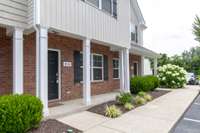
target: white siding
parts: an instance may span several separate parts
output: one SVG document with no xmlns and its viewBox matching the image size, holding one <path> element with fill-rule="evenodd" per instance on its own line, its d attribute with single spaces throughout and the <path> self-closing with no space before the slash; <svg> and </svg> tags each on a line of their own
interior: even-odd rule
<svg viewBox="0 0 200 133">
<path fill-rule="evenodd" d="M 33 18 L 34 13 L 33 15 L 34 9 L 33 3 L 34 5 L 33 1 L 35 0 L 27 0 L 28 11 L 27 16 L 27 22 L 29 26 L 32 26 L 33 24 L 33 20 L 34 16 Z"/>
<path fill-rule="evenodd" d="M 25 27 L 27 24 L 27 8 L 28 8 L 27 4 L 27 0 L 0 0 L 0 24 L 8 25 L 12 26 Z"/>
<path fill-rule="evenodd" d="M 130 4 L 129 0 L 118 0 L 118 18 L 116 19 L 96 8 L 86 3 L 81 0 L 41 0 L 41 24 L 42 26 L 46 26 L 50 28 L 54 28 L 60 30 L 85 37 L 88 37 L 95 40 L 104 42 L 112 44 L 119 46 L 128 47 L 130 46 L 130 35 L 129 31 L 130 15 Z"/>
</svg>

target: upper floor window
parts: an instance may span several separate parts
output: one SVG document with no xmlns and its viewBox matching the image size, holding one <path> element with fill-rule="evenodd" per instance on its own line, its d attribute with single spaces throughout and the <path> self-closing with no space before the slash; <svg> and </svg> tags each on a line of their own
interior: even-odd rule
<svg viewBox="0 0 200 133">
<path fill-rule="evenodd" d="M 100 9 L 101 9 L 106 12 L 113 16 L 113 17 L 117 18 L 117 0 L 84 0 L 90 3 Z"/>
<path fill-rule="evenodd" d="M 138 43 L 138 28 L 139 27 L 135 26 L 131 28 L 131 41 L 133 41 L 137 43 Z"/>
</svg>

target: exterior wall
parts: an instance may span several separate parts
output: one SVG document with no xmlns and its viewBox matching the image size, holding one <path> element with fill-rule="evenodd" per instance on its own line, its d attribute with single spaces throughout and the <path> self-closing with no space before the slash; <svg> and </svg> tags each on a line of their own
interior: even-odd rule
<svg viewBox="0 0 200 133">
<path fill-rule="evenodd" d="M 82 51 L 82 41 L 66 37 L 60 36 L 50 33 L 49 34 L 49 48 L 58 49 L 61 51 L 61 96 L 62 100 L 68 100 L 82 97 L 82 84 L 80 83 L 74 83 L 74 61 L 73 52 L 76 50 Z M 24 37 L 25 38 L 24 45 L 24 81 L 25 93 L 29 93 L 35 95 L 36 90 L 35 89 L 35 37 L 35 33 L 32 34 Z M 108 56 L 109 64 L 109 80 L 107 81 L 92 83 L 91 89 L 92 93 L 92 95 L 100 94 L 113 91 L 119 89 L 120 85 L 119 80 L 114 80 L 112 77 L 112 58 L 116 58 L 118 57 L 118 53 L 112 52 L 110 51 L 109 47 L 104 46 L 96 44 L 92 44 L 91 51 L 92 52 L 106 55 Z M 63 61 L 71 61 L 72 63 L 72 67 L 62 67 Z"/>
<path fill-rule="evenodd" d="M 36 34 L 34 33 L 31 34 L 26 36 L 24 36 L 24 93 L 33 94 L 31 95 L 36 95 Z"/>
<path fill-rule="evenodd" d="M 130 71 L 131 73 L 132 69 L 131 71 L 131 66 L 134 66 L 134 62 L 138 62 L 138 75 L 141 75 L 141 56 L 132 54 L 130 54 L 129 57 Z"/>
<path fill-rule="evenodd" d="M 27 4 L 27 0 L 0 0 L 0 24 L 8 25 L 10 26 L 25 27 L 27 24 L 27 11 L 28 7 Z"/>
<path fill-rule="evenodd" d="M 118 0 L 118 18 L 116 19 L 112 17 L 106 13 L 86 3 L 81 0 L 41 0 L 41 25 L 59 30 L 84 37 L 88 37 L 92 39 L 111 44 L 124 47 L 129 47 L 130 45 L 130 33 L 129 29 L 130 19 L 130 1 L 128 0 Z"/>
<path fill-rule="evenodd" d="M 34 10 L 34 0 L 27 0 L 28 11 L 27 14 L 27 22 L 30 28 L 33 24 L 34 14 L 34 12 L 33 14 Z"/>
<path fill-rule="evenodd" d="M 8 94 L 12 92 L 12 61 L 12 41 L 11 37 L 6 36 L 6 29 L 0 28 L 0 95 L 4 94 Z"/>
</svg>

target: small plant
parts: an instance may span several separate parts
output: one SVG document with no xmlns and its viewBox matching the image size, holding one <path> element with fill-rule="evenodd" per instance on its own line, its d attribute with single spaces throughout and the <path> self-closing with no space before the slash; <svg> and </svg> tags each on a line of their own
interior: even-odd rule
<svg viewBox="0 0 200 133">
<path fill-rule="evenodd" d="M 153 99 L 151 95 L 148 94 L 143 97 L 146 101 L 152 101 L 152 99 Z"/>
<path fill-rule="evenodd" d="M 135 107 L 130 103 L 126 103 L 124 106 L 124 108 L 128 110 L 131 110 Z"/>
<path fill-rule="evenodd" d="M 139 96 L 143 98 L 147 101 L 151 101 L 152 100 L 152 96 L 144 92 L 139 92 L 138 95 Z"/>
<path fill-rule="evenodd" d="M 142 97 L 138 96 L 136 96 L 134 100 L 135 104 L 138 105 L 142 105 L 146 104 L 147 101 Z"/>
<path fill-rule="evenodd" d="M 113 106 L 108 106 L 106 107 L 105 116 L 112 118 L 115 118 L 120 116 L 121 114 L 120 108 L 119 110 L 115 105 L 111 105 Z"/>
<path fill-rule="evenodd" d="M 120 104 L 125 105 L 127 103 L 132 103 L 133 99 L 133 97 L 131 93 L 119 93 L 121 94 L 116 97 L 116 101 Z"/>
</svg>

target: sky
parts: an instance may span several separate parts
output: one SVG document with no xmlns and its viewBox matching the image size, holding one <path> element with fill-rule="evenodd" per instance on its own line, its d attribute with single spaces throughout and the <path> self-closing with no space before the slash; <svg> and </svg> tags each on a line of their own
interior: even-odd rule
<svg viewBox="0 0 200 133">
<path fill-rule="evenodd" d="M 194 40 L 194 36 L 192 33 L 192 25 L 196 14 L 200 16 L 200 0 L 138 0 L 141 9 L 148 28 L 144 31 L 144 46 L 158 53 L 165 53 L 169 55 L 170 56 L 172 56 L 176 54 L 180 55 L 184 50 L 189 50 L 191 47 L 200 46 L 198 42 Z"/>
</svg>

